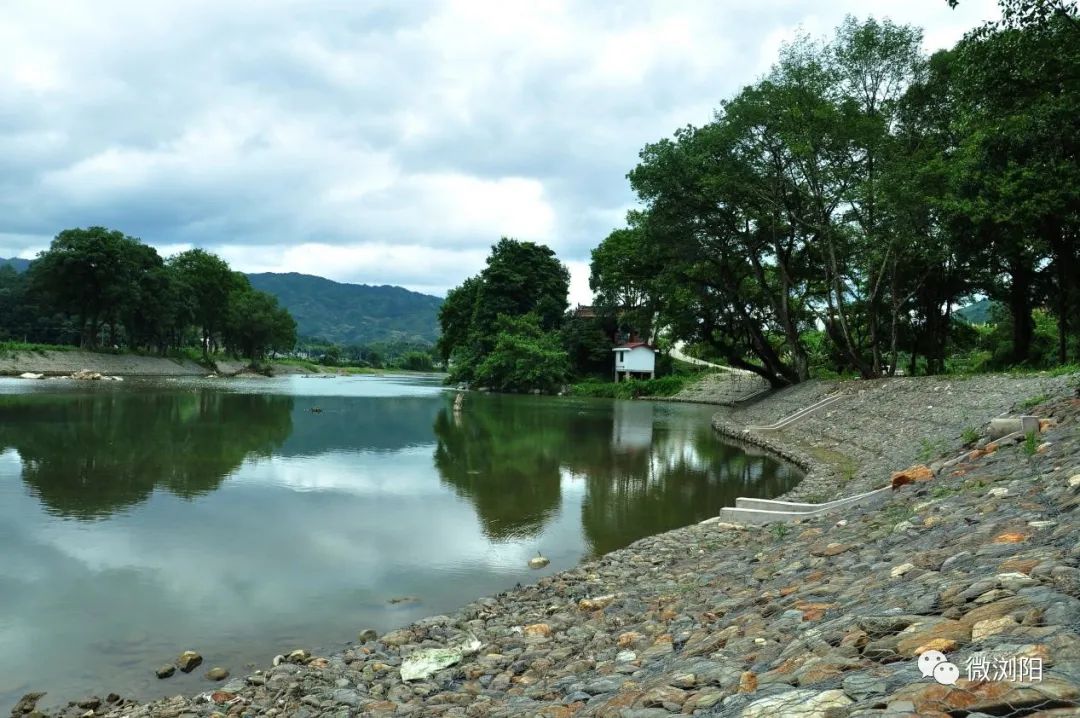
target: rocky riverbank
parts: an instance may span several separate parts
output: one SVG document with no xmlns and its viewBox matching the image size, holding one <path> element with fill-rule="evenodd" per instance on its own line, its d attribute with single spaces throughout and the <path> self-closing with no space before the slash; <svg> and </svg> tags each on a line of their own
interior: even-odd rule
<svg viewBox="0 0 1080 718">
<path fill-rule="evenodd" d="M 48 715 L 136 717 L 253 716 L 401 716 L 658 718 L 666 715 L 771 716 L 1033 716 L 1048 718 L 1080 715 L 1080 403 L 1075 378 L 1045 379 L 1037 387 L 1044 395 L 1024 409 L 1049 420 L 1037 442 L 1012 443 L 992 451 L 969 451 L 963 460 L 930 480 L 899 487 L 883 506 L 784 525 L 748 528 L 712 522 L 667 532 L 525 587 L 470 603 L 453 615 L 432 617 L 379 637 L 370 635 L 331 656 L 286 651 L 278 665 L 230 680 L 194 697 L 176 697 L 138 706 L 117 696 L 88 700 Z M 982 428 L 981 415 L 995 410 L 1014 378 L 986 378 L 1000 382 L 1000 395 L 988 384 L 911 384 L 910 380 L 852 385 L 850 398 L 830 408 L 828 440 L 849 432 L 850 444 L 831 445 L 809 425 L 771 438 L 807 437 L 799 452 L 822 448 L 861 462 L 852 473 L 821 473 L 846 480 L 821 483 L 820 491 L 888 481 L 888 470 L 903 468 L 924 422 L 945 428 L 937 454 L 954 457 L 965 450 L 960 427 Z M 947 686 L 921 674 L 917 655 L 938 650 L 958 669 L 959 681 Z M 789 413 L 783 393 L 733 416 L 771 421 Z M 414 664 L 432 648 L 445 666 L 412 681 Z M 1009 407 L 1032 397 L 1034 384 L 1013 385 Z M 818 451 L 810 460 L 836 467 L 836 456 Z M 907 417 L 890 429 L 887 418 Z M 827 392 L 812 386 L 792 391 Z M 884 404 L 907 402 L 905 410 Z M 28 701 L 18 715 L 33 711 Z M 808 395 L 791 401 L 805 406 Z"/>
<path fill-rule="evenodd" d="M 215 360 L 213 369 L 189 359 L 92 352 L 78 350 L 62 351 L 20 351 L 0 354 L 0 376 L 19 376 L 23 374 L 41 374 L 46 377 L 67 376 L 80 372 L 105 376 L 179 377 L 186 376 L 204 376 L 211 372 L 224 376 L 234 376 L 244 373 L 248 363 L 240 360 L 221 359 Z M 280 375 L 310 373 L 311 369 L 284 363 L 271 365 L 272 375 Z"/>
</svg>

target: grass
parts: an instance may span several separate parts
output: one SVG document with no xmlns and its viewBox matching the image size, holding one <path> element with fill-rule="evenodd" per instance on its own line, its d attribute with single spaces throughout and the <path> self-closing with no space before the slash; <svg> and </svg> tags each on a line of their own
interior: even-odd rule
<svg viewBox="0 0 1080 718">
<path fill-rule="evenodd" d="M 1036 432 L 1028 432 L 1023 445 L 1023 452 L 1029 457 L 1034 455 L 1037 451 L 1039 442 L 1038 441 L 1038 437 Z"/>
<path fill-rule="evenodd" d="M 939 485 L 930 490 L 930 497 L 936 499 L 944 498 L 961 493 L 962 489 L 958 487 L 955 487 Z"/>
<path fill-rule="evenodd" d="M 1020 405 L 1022 409 L 1029 409 L 1039 405 L 1048 401 L 1051 397 L 1049 394 L 1043 393 L 1025 399 Z"/>
<path fill-rule="evenodd" d="M 856 461 L 850 457 L 838 451 L 818 446 L 806 447 L 807 452 L 811 454 L 815 459 L 831 466 L 835 469 L 843 483 L 851 481 L 855 476 L 859 467 Z"/>
<path fill-rule="evenodd" d="M 946 443 L 942 440 L 932 440 L 924 438 L 920 442 L 920 450 L 918 456 L 921 461 L 926 462 L 940 455 L 946 451 L 948 447 Z"/>
<path fill-rule="evenodd" d="M 589 380 L 571 385 L 571 395 L 602 398 L 631 399 L 644 396 L 671 396 L 678 393 L 686 386 L 696 381 L 701 376 L 697 374 L 690 375 L 675 374 L 659 378 L 642 380 L 633 379 L 616 383 L 593 380 Z"/>
<path fill-rule="evenodd" d="M 14 341 L 5 341 L 0 343 L 0 356 L 16 355 L 20 353 L 34 353 L 39 354 L 49 351 L 64 352 L 77 350 L 76 347 L 68 345 L 57 345 L 33 343 Z"/>
<path fill-rule="evenodd" d="M 962 440 L 965 445 L 971 445 L 976 443 L 980 438 L 980 433 L 975 427 L 966 427 L 962 433 Z"/>
<path fill-rule="evenodd" d="M 784 523 L 775 523 L 770 526 L 770 531 L 777 541 L 781 541 L 790 533 L 790 527 Z"/>
</svg>

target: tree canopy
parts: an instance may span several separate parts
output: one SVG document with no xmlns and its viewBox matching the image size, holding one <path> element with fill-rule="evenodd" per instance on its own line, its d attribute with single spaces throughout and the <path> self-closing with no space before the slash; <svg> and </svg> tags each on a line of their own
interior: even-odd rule
<svg viewBox="0 0 1080 718">
<path fill-rule="evenodd" d="M 948 353 L 959 351 L 952 312 L 963 301 L 986 296 L 1008 306 L 1011 334 L 1005 364 L 1047 362 L 1032 347 L 1036 311 L 1052 313 L 1058 322 L 1057 362 L 1080 356 L 1077 286 L 1079 207 L 1075 190 L 1080 119 L 1080 46 L 1074 33 L 1075 11 L 1061 7 L 973 32 L 953 49 L 926 58 L 919 29 L 886 21 L 847 19 L 826 43 L 805 36 L 784 47 L 769 74 L 720 104 L 712 121 L 645 146 L 628 178 L 643 205 L 593 251 L 591 282 L 600 303 L 615 307 L 627 317 L 639 312 L 638 326 L 657 322 L 679 338 L 703 345 L 729 364 L 754 371 L 778 387 L 807 379 L 812 367 L 870 377 L 892 374 L 904 363 L 909 371 L 944 372 Z"/>
<path fill-rule="evenodd" d="M 62 230 L 21 276 L 8 267 L 0 268 L 0 337 L 42 343 L 76 343 L 89 350 L 103 347 L 156 351 L 163 354 L 187 346 L 196 346 L 205 354 L 225 346 L 237 354 L 256 360 L 273 351 L 289 351 L 296 342 L 296 324 L 272 295 L 254 290 L 244 275 L 232 271 L 224 260 L 202 249 L 192 249 L 164 260 L 153 247 L 143 244 L 139 239 L 102 227 Z"/>
</svg>

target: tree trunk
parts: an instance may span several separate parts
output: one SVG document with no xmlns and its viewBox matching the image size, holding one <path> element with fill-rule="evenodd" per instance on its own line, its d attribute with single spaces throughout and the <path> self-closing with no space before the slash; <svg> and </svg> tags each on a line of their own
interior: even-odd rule
<svg viewBox="0 0 1080 718">
<path fill-rule="evenodd" d="M 1011 282 L 1009 290 L 1009 306 L 1013 322 L 1013 330 L 1012 334 L 1013 344 L 1012 361 L 1018 364 L 1026 362 L 1030 355 L 1030 348 L 1034 330 L 1031 301 L 1032 271 L 1020 259 L 1012 259 L 1010 263 L 1010 270 Z"/>
</svg>

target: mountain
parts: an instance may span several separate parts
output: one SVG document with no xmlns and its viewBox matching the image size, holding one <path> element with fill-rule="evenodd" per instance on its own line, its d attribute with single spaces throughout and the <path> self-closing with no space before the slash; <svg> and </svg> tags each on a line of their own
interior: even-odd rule
<svg viewBox="0 0 1080 718">
<path fill-rule="evenodd" d="M 31 260 L 19 258 L 0 258 L 0 266 L 9 265 L 13 267 L 18 272 L 24 272 L 28 267 Z"/>
<path fill-rule="evenodd" d="M 439 334 L 437 313 L 443 299 L 388 285 L 378 286 L 341 283 L 315 276 L 296 273 L 258 273 L 247 275 L 254 288 L 273 294 L 297 321 L 299 335 L 327 340 L 342 345 L 389 341 L 418 341 L 434 343 Z"/>
<path fill-rule="evenodd" d="M 988 299 L 982 299 L 978 301 L 958 309 L 955 313 L 957 317 L 971 324 L 985 324 L 991 321 L 992 315 L 992 311 L 996 303 Z"/>
</svg>

